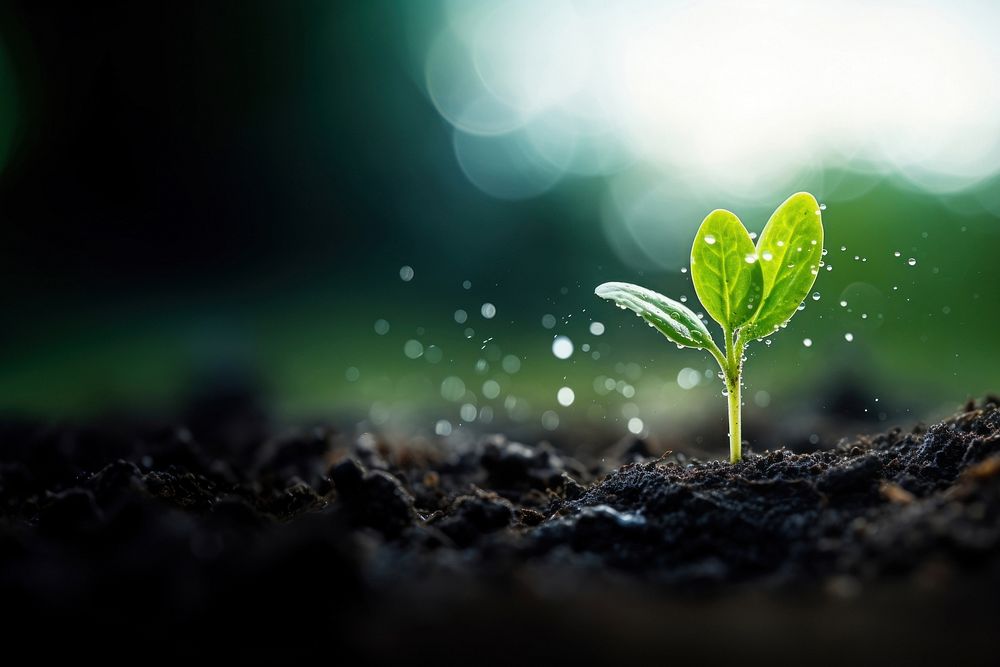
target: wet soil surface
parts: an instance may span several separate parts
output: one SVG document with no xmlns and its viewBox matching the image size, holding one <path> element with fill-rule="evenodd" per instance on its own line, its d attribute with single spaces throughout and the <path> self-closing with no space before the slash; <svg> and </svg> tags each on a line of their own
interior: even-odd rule
<svg viewBox="0 0 1000 667">
<path fill-rule="evenodd" d="M 324 426 L 274 436 L 263 413 L 247 402 L 195 406 L 176 425 L 124 419 L 64 426 L 10 420 L 0 423 L 0 630 L 9 637 L 58 637 L 33 645 L 36 653 L 98 650 L 101 655 L 218 656 L 252 663 L 322 655 L 361 664 L 401 660 L 500 663 L 515 655 L 522 661 L 579 659 L 624 660 L 794 658 L 824 663 L 851 657 L 994 662 L 1000 598 L 1000 399 L 988 398 L 933 426 L 844 440 L 835 449 L 798 454 L 782 449 L 749 455 L 737 465 L 670 454 L 652 458 L 641 440 L 627 441 L 596 461 L 580 461 L 543 443 L 521 444 L 494 435 L 475 441 L 390 447 L 367 434 L 355 439 Z"/>
</svg>

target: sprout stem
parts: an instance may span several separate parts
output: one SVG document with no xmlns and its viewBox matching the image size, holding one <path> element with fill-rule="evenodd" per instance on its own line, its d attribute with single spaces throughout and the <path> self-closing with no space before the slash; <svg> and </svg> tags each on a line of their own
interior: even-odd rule
<svg viewBox="0 0 1000 667">
<path fill-rule="evenodd" d="M 736 339 L 732 331 L 725 330 L 725 348 L 726 352 L 725 365 L 721 363 L 727 389 L 730 445 L 730 463 L 738 463 L 742 457 L 741 414 L 741 386 L 742 360 L 744 344 Z"/>
</svg>

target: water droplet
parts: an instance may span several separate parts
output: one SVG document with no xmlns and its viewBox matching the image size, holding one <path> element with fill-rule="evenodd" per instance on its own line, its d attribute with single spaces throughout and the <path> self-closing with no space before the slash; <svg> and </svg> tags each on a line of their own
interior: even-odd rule
<svg viewBox="0 0 1000 667">
<path fill-rule="evenodd" d="M 552 353 L 559 359 L 568 359 L 573 353 L 573 343 L 567 336 L 561 335 L 555 337 L 552 344 Z"/>
<path fill-rule="evenodd" d="M 766 251 L 761 254 L 761 258 L 766 261 L 769 261 L 773 259 L 773 255 L 770 251 Z"/>
<path fill-rule="evenodd" d="M 556 323 L 556 319 L 553 315 L 549 314 L 544 314 L 541 321 L 543 328 L 547 329 L 551 329 L 555 327 Z M 620 308 L 624 309 L 624 307 L 620 304 L 615 304 Z"/>
<path fill-rule="evenodd" d="M 681 303 L 686 303 L 687 301 L 687 297 L 683 295 L 679 297 L 679 299 Z"/>
<path fill-rule="evenodd" d="M 704 238 L 705 242 L 710 245 L 714 245 L 716 242 L 716 238 L 712 235 L 706 235 Z"/>
<path fill-rule="evenodd" d="M 462 324 L 466 322 L 468 318 L 467 312 L 463 309 L 457 309 L 454 314 L 454 319 L 456 323 Z"/>
<path fill-rule="evenodd" d="M 747 264 L 752 264 L 757 261 L 758 257 L 755 253 L 750 253 L 745 256 L 745 260 Z"/>
<path fill-rule="evenodd" d="M 600 322 L 590 322 L 589 330 L 592 335 L 597 336 L 602 335 L 605 331 L 605 326 Z"/>
<path fill-rule="evenodd" d="M 803 344 L 806 348 L 811 347 L 813 342 L 810 338 L 807 338 L 803 339 Z"/>
<path fill-rule="evenodd" d="M 686 366 L 679 371 L 676 379 L 678 385 L 681 389 L 688 390 L 693 388 L 699 384 L 702 378 L 702 374 L 695 369 Z"/>
<path fill-rule="evenodd" d="M 360 371 L 357 367 L 351 366 L 346 369 L 345 373 L 345 377 L 349 382 L 353 382 L 357 381 L 360 377 Z"/>
<path fill-rule="evenodd" d="M 820 300 L 821 296 L 822 295 L 818 292 L 814 292 L 812 295 L 812 300 L 816 301 Z"/>
<path fill-rule="evenodd" d="M 628 422 L 627 427 L 630 432 L 636 435 L 641 434 L 644 428 L 644 423 L 640 418 L 636 417 L 631 417 Z"/>
<path fill-rule="evenodd" d="M 899 257 L 901 256 L 901 252 L 897 250 L 898 251 L 894 251 L 893 256 L 895 257 Z"/>
<path fill-rule="evenodd" d="M 414 276 L 414 272 L 413 268 L 407 265 L 405 265 L 400 268 L 399 273 L 400 278 L 405 282 L 408 282 L 412 280 Z"/>
<path fill-rule="evenodd" d="M 684 274 L 688 273 L 687 272 L 687 268 L 686 267 L 682 267 L 681 269 L 681 273 Z"/>
<path fill-rule="evenodd" d="M 756 232 L 750 232 L 749 235 L 752 240 L 753 240 L 757 239 L 758 235 Z"/>
<path fill-rule="evenodd" d="M 472 284 L 470 280 L 466 280 L 462 282 L 463 289 L 467 290 L 471 289 Z"/>
<path fill-rule="evenodd" d="M 553 411 L 549 410 L 544 412 L 541 419 L 542 425 L 546 430 L 552 431 L 559 427 L 559 416 Z"/>
<path fill-rule="evenodd" d="M 827 209 L 827 205 L 825 204 L 820 204 L 820 209 L 821 211 L 825 211 Z"/>
<path fill-rule="evenodd" d="M 435 429 L 435 433 L 440 436 L 449 436 L 452 432 L 452 427 L 451 423 L 447 420 L 441 419 L 436 422 Z"/>
<path fill-rule="evenodd" d="M 374 324 L 374 329 L 377 335 L 384 335 L 388 333 L 390 329 L 390 326 L 387 320 L 383 319 L 378 319 Z"/>
<path fill-rule="evenodd" d="M 782 247 L 785 245 L 784 241 L 780 240 L 779 239 L 776 243 L 776 244 L 778 247 Z"/>
<path fill-rule="evenodd" d="M 565 407 L 572 405 L 575 399 L 575 393 L 570 387 L 561 387 L 557 393 L 557 400 L 559 404 Z"/>
<path fill-rule="evenodd" d="M 851 342 L 855 339 L 852 333 L 845 333 L 844 338 L 847 342 Z"/>
<path fill-rule="evenodd" d="M 842 245 L 840 249 L 842 251 L 846 251 L 847 249 L 846 245 Z"/>
<path fill-rule="evenodd" d="M 504 357 L 501 363 L 504 372 L 511 374 L 517 373 L 521 367 L 521 362 L 519 358 L 513 354 L 509 354 Z"/>
<path fill-rule="evenodd" d="M 907 264 L 910 266 L 914 266 L 918 263 L 916 259 L 911 257 L 907 260 Z"/>
<path fill-rule="evenodd" d="M 840 302 L 840 306 L 843 307 L 847 307 L 848 303 L 846 300 L 841 300 Z"/>
<path fill-rule="evenodd" d="M 770 339 L 766 339 L 765 338 L 764 343 L 767 346 L 771 346 L 771 345 L 773 341 Z"/>
<path fill-rule="evenodd" d="M 496 307 L 491 303 L 487 302 L 481 305 L 481 313 L 484 318 L 488 319 L 492 319 L 496 314 Z"/>
</svg>

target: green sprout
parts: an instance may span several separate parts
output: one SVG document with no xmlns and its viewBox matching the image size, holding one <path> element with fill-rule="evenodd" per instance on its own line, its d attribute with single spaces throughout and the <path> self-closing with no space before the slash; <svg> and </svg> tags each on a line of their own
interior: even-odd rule
<svg viewBox="0 0 1000 667">
<path fill-rule="evenodd" d="M 803 192 L 791 196 L 777 208 L 768 221 L 755 246 L 748 232 L 736 215 L 726 210 L 713 210 L 700 226 L 691 250 L 691 275 L 697 295 L 708 314 L 722 326 L 725 350 L 719 348 L 701 318 L 684 305 L 651 290 L 627 283 L 609 282 L 596 287 L 595 294 L 634 312 L 680 348 L 687 347 L 705 349 L 715 358 L 722 371 L 729 408 L 730 462 L 735 463 L 741 460 L 741 386 L 745 347 L 750 341 L 763 339 L 783 327 L 800 308 L 813 286 L 822 263 L 824 237 L 820 205 L 811 194 Z"/>
</svg>

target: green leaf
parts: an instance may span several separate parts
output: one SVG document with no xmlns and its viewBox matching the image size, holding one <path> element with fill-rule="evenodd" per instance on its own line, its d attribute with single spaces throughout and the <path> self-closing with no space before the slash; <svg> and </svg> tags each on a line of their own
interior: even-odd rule
<svg viewBox="0 0 1000 667">
<path fill-rule="evenodd" d="M 757 253 L 763 277 L 763 300 L 751 323 L 745 328 L 744 339 L 761 338 L 771 334 L 793 316 L 812 288 L 818 274 L 822 255 L 824 237 L 820 207 L 816 199 L 809 193 L 802 192 L 791 196 L 777 208 L 770 218 L 757 243 Z"/>
<path fill-rule="evenodd" d="M 630 309 L 641 317 L 649 324 L 677 345 L 695 348 L 711 349 L 715 345 L 705 325 L 697 315 L 685 306 L 658 293 L 636 285 L 618 282 L 607 282 L 594 289 L 596 295 L 614 302 L 620 307 Z"/>
<path fill-rule="evenodd" d="M 691 252 L 691 273 L 695 289 L 699 299 L 707 311 L 724 329 L 732 331 L 751 319 L 757 311 L 763 288 L 763 277 L 756 250 L 748 232 L 735 214 L 725 210 L 715 210 L 706 217 L 696 235 Z"/>
</svg>

